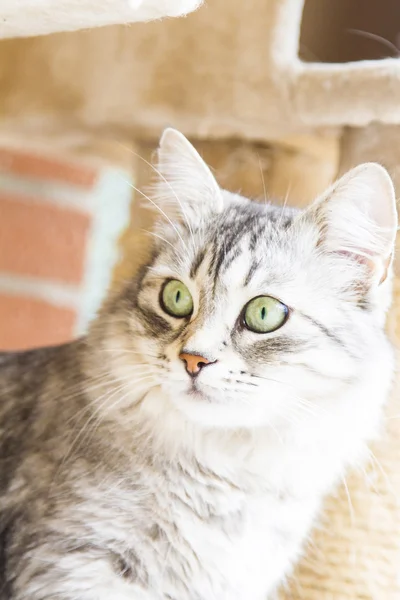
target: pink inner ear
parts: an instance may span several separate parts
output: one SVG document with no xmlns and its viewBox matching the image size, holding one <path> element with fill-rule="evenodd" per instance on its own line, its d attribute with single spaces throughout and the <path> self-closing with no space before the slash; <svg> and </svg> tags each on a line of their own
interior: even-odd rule
<svg viewBox="0 0 400 600">
<path fill-rule="evenodd" d="M 357 253 L 343 250 L 335 252 L 336 254 L 348 257 L 356 261 L 361 264 L 368 266 L 372 273 L 376 270 L 376 263 L 373 259 Z M 388 258 L 384 261 L 382 265 L 383 269 L 383 273 L 381 278 L 378 285 L 380 285 L 387 279 L 388 273 L 392 258 L 393 254 L 390 254 Z"/>
<path fill-rule="evenodd" d="M 374 264 L 374 263 L 373 259 L 366 256 L 367 252 L 366 250 L 361 252 L 363 252 L 363 254 L 358 254 L 357 252 L 353 252 L 345 250 L 339 250 L 334 252 L 334 253 L 339 255 L 348 257 L 352 259 L 353 260 L 355 260 L 361 264 L 369 265 L 372 269 Z"/>
</svg>

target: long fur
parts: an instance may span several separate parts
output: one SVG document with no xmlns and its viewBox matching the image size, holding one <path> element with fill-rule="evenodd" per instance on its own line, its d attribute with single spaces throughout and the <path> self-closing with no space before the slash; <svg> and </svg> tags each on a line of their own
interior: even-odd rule
<svg viewBox="0 0 400 600">
<path fill-rule="evenodd" d="M 151 259 L 121 293 L 110 299 L 86 338 L 65 346 L 0 357 L 0 599 L 14 600 L 267 600 L 289 574 L 302 552 L 326 496 L 340 482 L 350 466 L 360 465 L 368 453 L 367 444 L 380 433 L 382 409 L 391 385 L 394 358 L 382 326 L 391 297 L 390 261 L 397 224 L 393 191 L 388 174 L 375 164 L 351 172 L 305 212 L 254 202 L 221 190 L 201 158 L 181 135 L 169 129 L 161 141 L 153 208 L 160 213 Z M 290 308 L 288 321 L 274 333 L 258 334 L 244 328 L 241 316 L 246 302 L 260 295 L 274 296 Z M 180 320 L 165 314 L 159 300 L 161 287 L 169 278 L 182 280 L 193 296 L 194 309 L 192 317 Z M 206 356 L 212 363 L 201 371 L 194 388 L 179 354 L 184 350 Z"/>
</svg>

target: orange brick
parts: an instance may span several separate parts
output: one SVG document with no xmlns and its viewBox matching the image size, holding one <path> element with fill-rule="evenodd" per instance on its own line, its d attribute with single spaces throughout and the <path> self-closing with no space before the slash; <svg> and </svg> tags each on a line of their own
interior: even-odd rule
<svg viewBox="0 0 400 600">
<path fill-rule="evenodd" d="M 55 307 L 43 301 L 6 295 L 0 295 L 0 350 L 16 350 L 61 343 L 72 339 L 74 324 L 77 316 L 73 310 Z"/>
<path fill-rule="evenodd" d="M 34 276 L 74 284 L 79 283 L 82 279 L 83 274 L 86 244 L 90 222 L 90 216 L 73 210 L 31 200 L 25 197 L 0 193 L 0 271 L 13 274 Z"/>
<path fill-rule="evenodd" d="M 0 148 L 0 171 L 25 177 L 39 178 L 44 180 L 68 184 L 87 189 L 93 187 L 97 179 L 98 174 L 98 170 L 92 167 L 36 154 L 32 152 L 24 152 L 12 149 Z"/>
</svg>

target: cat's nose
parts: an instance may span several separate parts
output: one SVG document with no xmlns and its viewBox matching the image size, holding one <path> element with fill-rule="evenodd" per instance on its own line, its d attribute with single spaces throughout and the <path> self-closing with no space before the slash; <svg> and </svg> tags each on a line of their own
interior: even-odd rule
<svg viewBox="0 0 400 600">
<path fill-rule="evenodd" d="M 195 377 L 201 370 L 203 368 L 208 365 L 213 364 L 218 361 L 212 361 L 201 355 L 194 353 L 186 352 L 182 352 L 178 357 L 185 363 L 186 371 L 190 376 Z"/>
</svg>

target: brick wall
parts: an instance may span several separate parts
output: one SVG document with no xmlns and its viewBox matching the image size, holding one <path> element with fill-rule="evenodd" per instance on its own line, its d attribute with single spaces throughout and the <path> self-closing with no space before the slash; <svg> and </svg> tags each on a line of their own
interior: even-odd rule
<svg viewBox="0 0 400 600">
<path fill-rule="evenodd" d="M 115 167 L 107 167 L 47 154 L 10 148 L 0 148 L 0 349 L 18 349 L 58 343 L 69 340 L 84 330 L 101 302 L 109 282 L 112 269 L 117 259 L 117 239 L 128 222 L 130 194 L 129 174 Z"/>
</svg>

